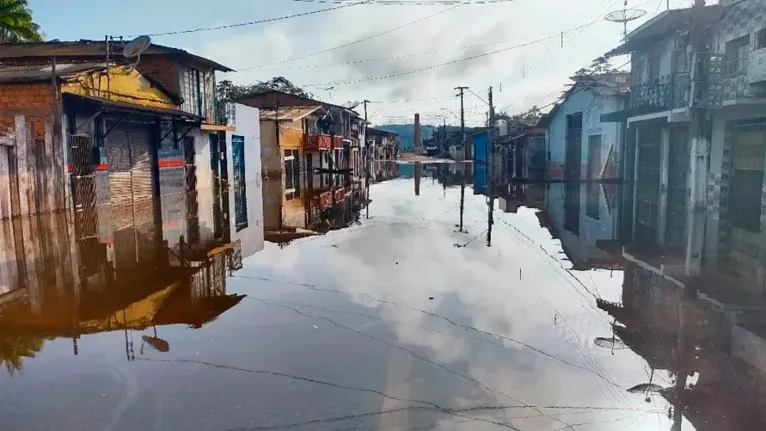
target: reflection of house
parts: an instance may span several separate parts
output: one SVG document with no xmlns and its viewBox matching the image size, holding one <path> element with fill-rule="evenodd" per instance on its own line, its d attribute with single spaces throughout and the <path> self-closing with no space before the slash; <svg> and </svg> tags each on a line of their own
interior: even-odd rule
<svg viewBox="0 0 766 431">
<path fill-rule="evenodd" d="M 392 160 L 396 158 L 398 153 L 398 134 L 378 129 L 371 128 L 367 128 L 367 140 L 371 153 L 372 160 Z"/>
<path fill-rule="evenodd" d="M 763 362 L 753 363 L 756 334 L 736 326 L 732 333 L 715 313 L 711 313 L 706 303 L 687 294 L 673 283 L 642 265 L 629 263 L 626 267 L 621 304 L 597 300 L 598 306 L 615 318 L 613 337 L 646 359 L 652 371 L 649 376 L 650 381 L 637 383 L 663 383 L 650 380 L 663 370 L 675 377 L 675 384 L 657 390 L 636 394 L 643 397 L 664 396 L 673 406 L 672 413 L 675 429 L 680 429 L 682 414 L 698 431 L 717 430 L 762 429 L 766 423 L 763 407 L 766 401 L 763 390 L 764 377 Z M 687 383 L 687 378 L 698 375 L 695 384 Z M 747 332 L 750 336 L 740 336 L 739 332 Z M 731 350 L 728 343 L 731 335 Z"/>
</svg>

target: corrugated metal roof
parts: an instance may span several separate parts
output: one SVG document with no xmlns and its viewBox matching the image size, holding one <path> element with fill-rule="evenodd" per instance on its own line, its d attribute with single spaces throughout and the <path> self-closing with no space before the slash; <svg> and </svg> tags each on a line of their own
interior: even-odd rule
<svg viewBox="0 0 766 431">
<path fill-rule="evenodd" d="M 308 107 L 303 106 L 299 107 L 285 107 L 278 110 L 270 109 L 260 109 L 260 119 L 263 120 L 273 121 L 277 119 L 281 121 L 294 121 L 302 118 L 315 112 L 324 109 L 320 106 L 310 106 Z"/>
<path fill-rule="evenodd" d="M 77 41 L 54 41 L 34 43 L 5 43 L 0 51 L 0 63 L 26 58 L 43 57 L 55 57 L 63 59 L 70 57 L 97 57 L 104 58 L 106 54 L 106 45 L 105 41 L 85 40 Z M 177 56 L 200 64 L 215 70 L 229 72 L 234 70 L 209 59 L 192 54 L 182 49 L 165 46 L 152 43 L 142 55 L 157 55 L 161 54 Z M 112 45 L 117 58 L 122 58 L 122 47 L 128 42 L 116 41 Z"/>
<path fill-rule="evenodd" d="M 11 83 L 32 82 L 49 81 L 52 77 L 52 65 L 48 64 L 32 64 L 30 65 L 0 65 L 0 83 Z M 63 78 L 98 70 L 102 70 L 106 68 L 105 63 L 95 62 L 87 62 L 83 63 L 66 63 L 56 64 L 56 77 Z"/>
<path fill-rule="evenodd" d="M 200 123 L 205 118 L 200 116 L 176 109 L 153 107 L 112 100 L 89 96 L 68 93 L 64 93 L 64 97 L 75 99 L 102 105 L 108 108 L 114 108 L 119 110 L 130 111 L 141 113 L 146 113 L 155 114 L 179 118 L 186 118 Z"/>
</svg>

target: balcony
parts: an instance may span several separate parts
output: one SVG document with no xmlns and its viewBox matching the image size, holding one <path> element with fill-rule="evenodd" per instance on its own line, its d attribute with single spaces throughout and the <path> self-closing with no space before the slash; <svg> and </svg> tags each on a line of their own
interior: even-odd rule
<svg viewBox="0 0 766 431">
<path fill-rule="evenodd" d="M 652 80 L 632 85 L 631 88 L 631 108 L 638 113 L 647 113 L 665 111 L 688 106 L 690 87 L 689 73 L 674 73 Z"/>
<path fill-rule="evenodd" d="M 343 141 L 341 137 L 322 134 L 309 134 L 305 149 L 310 151 L 327 150 L 339 148 L 343 148 Z"/>
</svg>

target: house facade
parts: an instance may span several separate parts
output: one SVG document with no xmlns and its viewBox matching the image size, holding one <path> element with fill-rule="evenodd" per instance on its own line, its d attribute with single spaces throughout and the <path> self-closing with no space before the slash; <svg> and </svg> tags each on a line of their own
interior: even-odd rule
<svg viewBox="0 0 766 431">
<path fill-rule="evenodd" d="M 682 283 L 684 276 L 697 275 L 688 264 L 689 260 L 701 260 L 704 277 L 717 286 L 712 289 L 761 296 L 765 289 L 763 268 L 766 260 L 766 222 L 763 218 L 762 196 L 766 193 L 763 178 L 766 149 L 766 132 L 763 127 L 766 116 L 766 35 L 762 18 L 766 9 L 762 2 L 723 1 L 718 5 L 667 11 L 650 20 L 627 36 L 625 43 L 608 54 L 630 53 L 633 70 L 630 105 L 625 111 L 605 116 L 605 120 L 624 121 L 629 130 L 624 162 L 630 187 L 624 189 L 626 257 L 642 262 L 651 261 L 651 266 Z M 693 112 L 702 112 L 705 118 L 698 135 L 709 151 L 694 153 Z M 709 52 L 694 52 L 690 38 L 691 32 L 699 28 L 699 38 Z M 701 190 L 704 209 L 695 212 L 689 196 L 692 190 Z M 701 257 L 689 239 L 692 232 L 702 239 Z M 704 171 L 694 177 L 700 159 L 707 163 Z M 649 255 L 664 257 L 648 259 Z"/>
<path fill-rule="evenodd" d="M 546 128 L 546 179 L 549 183 L 545 191 L 544 206 L 551 224 L 564 244 L 576 244 L 575 256 L 581 256 L 580 266 L 588 261 L 602 259 L 606 253 L 597 246 L 599 242 L 613 240 L 618 237 L 618 186 L 613 184 L 618 176 L 618 161 L 623 148 L 624 128 L 620 123 L 601 123 L 602 113 L 621 110 L 625 104 L 628 76 L 625 72 L 576 78 L 573 86 L 566 92 L 564 100 L 547 115 L 541 123 Z"/>
<path fill-rule="evenodd" d="M 371 156 L 373 160 L 395 160 L 398 154 L 398 134 L 378 129 L 367 127 L 367 136 L 368 148 L 370 148 Z"/>
<path fill-rule="evenodd" d="M 150 45 L 138 66 L 128 59 L 113 58 L 105 65 L 106 43 L 79 41 L 5 45 L 0 56 L 0 92 L 7 95 L 0 110 L 0 160 L 13 161 L 0 167 L 0 204 L 3 219 L 20 226 L 7 239 L 17 245 L 4 258 L 1 272 L 11 274 L 7 285 L 27 289 L 38 283 L 37 276 L 23 267 L 22 261 L 43 263 L 47 258 L 45 240 L 36 238 L 36 230 L 46 231 L 49 226 L 33 222 L 32 216 L 53 224 L 56 218 L 49 215 L 60 212 L 74 221 L 68 223 L 76 258 L 67 261 L 82 263 L 72 271 L 80 281 L 98 284 L 113 279 L 138 277 L 175 262 L 181 264 L 212 249 L 249 237 L 248 254 L 263 248 L 257 230 L 262 230 L 259 206 L 260 182 L 246 174 L 248 166 L 259 167 L 259 132 L 258 111 L 240 106 L 227 111 L 239 114 L 242 130 L 238 133 L 232 117 L 216 117 L 216 103 L 213 96 L 214 72 L 230 70 L 221 65 L 174 48 Z M 244 197 L 255 193 L 259 197 L 243 208 Z"/>
</svg>

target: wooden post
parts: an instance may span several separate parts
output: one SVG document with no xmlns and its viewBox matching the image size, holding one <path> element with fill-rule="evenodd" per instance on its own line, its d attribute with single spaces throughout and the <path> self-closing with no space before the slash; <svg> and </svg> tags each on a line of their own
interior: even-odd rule
<svg viewBox="0 0 766 431">
<path fill-rule="evenodd" d="M 15 173 L 17 184 L 17 191 L 19 199 L 19 214 L 21 217 L 30 215 L 30 208 L 29 195 L 30 191 L 28 161 L 28 146 L 29 136 L 24 116 L 15 116 L 15 135 L 16 145 L 15 149 L 16 169 Z"/>
</svg>

